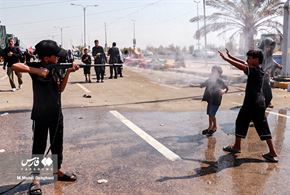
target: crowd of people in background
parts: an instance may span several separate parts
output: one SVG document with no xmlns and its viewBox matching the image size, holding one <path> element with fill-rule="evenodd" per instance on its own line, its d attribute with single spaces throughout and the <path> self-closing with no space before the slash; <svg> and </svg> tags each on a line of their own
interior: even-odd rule
<svg viewBox="0 0 290 195">
<path fill-rule="evenodd" d="M 84 50 L 83 54 L 81 58 L 83 63 L 87 65 L 88 66 L 84 68 L 85 82 L 91 82 L 90 75 L 90 70 L 92 66 L 92 62 L 91 58 L 93 58 L 94 62 L 93 66 L 94 68 L 97 81 L 96 80 L 97 83 L 102 82 L 103 84 L 104 80 L 105 72 L 106 68 L 106 64 L 109 63 L 108 65 L 110 70 L 110 75 L 107 79 L 116 79 L 119 77 L 117 76 L 123 77 L 122 71 L 123 69 L 122 65 L 123 61 L 122 54 L 120 50 L 116 46 L 116 42 L 112 42 L 112 47 L 108 49 L 107 56 L 103 47 L 100 45 L 98 40 L 93 41 L 95 45 L 92 49 L 92 56 L 88 54 L 88 48 L 84 48 Z"/>
<path fill-rule="evenodd" d="M 112 42 L 112 47 L 106 52 L 103 47 L 99 45 L 99 41 L 95 39 L 94 44 L 96 45 L 92 48 L 91 55 L 89 48 L 84 48 L 77 52 L 80 54 L 80 59 L 82 63 L 88 66 L 83 68 L 83 72 L 85 77 L 85 82 L 90 83 L 92 82 L 91 73 L 91 68 L 93 67 L 95 74 L 97 83 L 102 82 L 103 84 L 106 73 L 106 66 L 109 66 L 109 75 L 108 79 L 117 79 L 119 75 L 119 77 L 123 77 L 123 69 L 122 65 L 124 60 L 123 59 L 122 52 L 116 46 L 116 42 Z M 12 64 L 20 62 L 23 63 L 38 62 L 39 60 L 34 53 L 33 49 L 29 48 L 24 51 L 21 51 L 20 46 L 16 45 L 13 37 L 9 37 L 7 46 L 4 50 L 4 60 L 3 69 L 7 70 L 7 74 L 11 87 L 11 91 L 14 92 L 17 90 L 21 89 L 23 83 L 22 79 L 22 75 L 20 72 L 14 71 L 11 68 Z M 73 63 L 77 57 L 73 55 L 73 51 L 68 48 L 66 57 L 61 57 L 58 59 L 58 63 Z M 16 75 L 18 82 L 18 89 L 16 86 L 14 79 L 14 75 Z"/>
</svg>

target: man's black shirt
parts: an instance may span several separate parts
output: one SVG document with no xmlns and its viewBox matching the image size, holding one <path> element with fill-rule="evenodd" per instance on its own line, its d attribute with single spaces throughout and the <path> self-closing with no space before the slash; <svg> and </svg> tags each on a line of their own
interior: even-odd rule
<svg viewBox="0 0 290 195">
<path fill-rule="evenodd" d="M 108 52 L 109 57 L 110 55 L 109 62 L 111 64 L 118 63 L 118 60 L 120 56 L 119 49 L 117 47 L 113 47 L 109 49 Z"/>
<path fill-rule="evenodd" d="M 4 65 L 5 67 L 7 62 L 7 67 L 10 67 L 15 63 L 21 62 L 20 61 L 21 56 L 22 58 L 22 54 L 19 48 L 15 46 L 14 47 L 10 48 L 12 47 L 6 47 L 4 50 L 4 61 L 5 61 Z M 14 54 L 12 56 L 8 56 L 8 53 L 11 52 Z"/>
<path fill-rule="evenodd" d="M 92 49 L 92 55 L 95 59 L 94 63 L 97 64 L 103 64 L 107 61 L 104 58 L 105 55 L 103 47 L 98 45 L 99 46 L 94 46 Z M 97 55 L 98 54 L 100 55 Z"/>
</svg>

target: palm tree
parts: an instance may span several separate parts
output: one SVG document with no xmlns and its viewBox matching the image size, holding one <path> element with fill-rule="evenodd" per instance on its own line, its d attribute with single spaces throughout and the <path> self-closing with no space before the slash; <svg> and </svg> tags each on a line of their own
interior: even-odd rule
<svg viewBox="0 0 290 195">
<path fill-rule="evenodd" d="M 254 36 L 259 32 L 264 31 L 269 32 L 273 32 L 273 30 L 282 36 L 282 24 L 276 18 L 283 16 L 283 5 L 284 3 L 279 0 L 207 0 L 206 5 L 220 11 L 221 12 L 216 12 L 206 17 L 207 25 L 200 28 L 200 30 L 195 32 L 195 37 L 203 36 L 207 33 L 212 32 L 219 32 L 218 36 L 226 32 L 231 32 L 230 40 L 233 40 L 234 37 L 240 34 L 244 40 L 244 51 L 254 47 Z M 203 16 L 197 16 L 190 19 L 190 22 L 195 22 L 203 20 Z"/>
</svg>

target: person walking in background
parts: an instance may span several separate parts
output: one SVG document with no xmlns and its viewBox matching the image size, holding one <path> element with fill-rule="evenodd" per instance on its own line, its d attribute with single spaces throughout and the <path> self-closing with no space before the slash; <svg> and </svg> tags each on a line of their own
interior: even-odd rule
<svg viewBox="0 0 290 195">
<path fill-rule="evenodd" d="M 31 60 L 35 60 L 35 56 L 33 54 L 32 48 L 30 48 L 26 49 L 26 51 L 24 53 L 24 62 L 27 63 L 31 62 Z"/>
<path fill-rule="evenodd" d="M 74 57 L 71 50 L 69 48 L 67 51 L 67 59 L 68 63 L 73 63 L 74 61 Z"/>
<path fill-rule="evenodd" d="M 86 47 L 84 50 L 84 53 L 81 59 L 83 63 L 87 65 L 87 66 L 83 68 L 84 73 L 85 77 L 85 82 L 87 82 L 91 83 L 90 71 L 91 67 L 90 64 L 91 66 L 91 57 L 88 53 L 88 49 Z"/>
<path fill-rule="evenodd" d="M 117 79 L 118 71 L 117 66 L 113 64 L 117 64 L 119 62 L 120 58 L 120 54 L 119 50 L 116 46 L 116 42 L 114 42 L 113 41 L 112 46 L 108 51 L 109 58 L 110 70 L 110 75 L 109 79 L 112 79 L 113 78 L 113 74 L 114 74 L 114 78 Z"/>
<path fill-rule="evenodd" d="M 94 41 L 95 45 L 92 49 L 92 55 L 94 58 L 94 64 L 101 65 L 99 66 L 95 66 L 95 70 L 97 81 L 98 82 L 104 82 L 105 66 L 100 66 L 106 63 L 107 61 L 105 53 L 103 47 L 99 45 L 99 41 L 97 40 Z"/>
<path fill-rule="evenodd" d="M 206 101 L 208 103 L 207 108 L 207 112 L 209 119 L 209 124 L 208 128 L 202 131 L 202 134 L 210 136 L 214 133 L 215 133 L 217 129 L 217 125 L 216 118 L 215 116 L 218 110 L 222 100 L 222 95 L 226 93 L 228 91 L 228 87 L 227 86 L 221 78 L 222 72 L 223 72 L 221 67 L 219 66 L 213 66 L 211 70 L 211 74 L 209 78 L 205 82 L 200 85 L 200 87 L 206 87 L 204 93 L 202 100 L 202 101 Z"/>
<path fill-rule="evenodd" d="M 18 88 L 21 89 L 22 84 L 23 84 L 21 72 L 15 71 L 12 70 L 11 66 L 15 63 L 20 62 L 21 57 L 22 59 L 22 54 L 19 48 L 20 47 L 16 47 L 14 41 L 13 37 L 10 37 L 8 40 L 8 48 L 7 46 L 4 50 L 4 62 L 3 69 L 5 70 L 7 65 L 7 73 L 11 87 L 13 92 L 16 91 L 16 86 L 14 82 L 14 73 L 14 71 L 16 75 L 18 79 Z"/>
<path fill-rule="evenodd" d="M 236 120 L 235 135 L 235 142 L 233 146 L 229 145 L 224 147 L 223 150 L 234 154 L 240 153 L 241 149 L 241 139 L 246 137 L 248 130 L 250 122 L 253 121 L 254 125 L 259 136 L 262 141 L 265 139 L 269 149 L 268 153 L 262 155 L 267 161 L 274 162 L 278 162 L 277 155 L 273 145 L 271 133 L 269 127 L 265 113 L 266 107 L 265 99 L 262 88 L 264 79 L 264 73 L 260 65 L 263 63 L 263 54 L 261 50 L 249 50 L 247 53 L 247 59 L 245 64 L 242 60 L 235 60 L 228 55 L 226 55 L 219 51 L 220 55 L 222 59 L 241 70 L 248 76 L 245 94 L 243 104 L 239 112 L 238 116 Z"/>
</svg>

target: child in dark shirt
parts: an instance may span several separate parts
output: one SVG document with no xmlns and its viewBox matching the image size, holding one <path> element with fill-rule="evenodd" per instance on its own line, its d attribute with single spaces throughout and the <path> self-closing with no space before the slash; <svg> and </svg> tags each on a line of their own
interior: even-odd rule
<svg viewBox="0 0 290 195">
<path fill-rule="evenodd" d="M 241 139 L 246 137 L 250 122 L 253 121 L 254 125 L 259 136 L 262 141 L 265 139 L 269 149 L 268 153 L 262 155 L 267 161 L 274 162 L 278 162 L 277 155 L 273 145 L 271 133 L 268 124 L 267 119 L 265 115 L 266 106 L 262 88 L 263 86 L 263 79 L 264 73 L 260 65 L 263 61 L 263 55 L 262 51 L 258 50 L 249 50 L 247 53 L 247 61 L 245 62 L 230 55 L 228 51 L 226 55 L 219 51 L 220 55 L 223 59 L 239 69 L 245 72 L 248 77 L 246 88 L 244 101 L 236 120 L 236 124 L 235 135 L 236 135 L 235 142 L 233 146 L 227 146 L 223 148 L 223 150 L 234 154 L 236 153 L 240 153 L 241 147 Z"/>
<path fill-rule="evenodd" d="M 202 101 L 206 101 L 208 103 L 207 108 L 207 112 L 209 119 L 209 124 L 208 128 L 202 131 L 202 134 L 205 135 L 211 136 L 217 129 L 217 125 L 216 118 L 215 116 L 218 110 L 222 100 L 222 95 L 228 91 L 228 88 L 224 82 L 221 78 L 222 72 L 223 72 L 221 67 L 217 66 L 213 66 L 212 68 L 210 77 L 205 82 L 200 85 L 200 87 L 206 87 L 204 93 L 202 100 Z"/>
<path fill-rule="evenodd" d="M 51 40 L 44 40 L 35 45 L 35 52 L 40 60 L 40 62 L 23 64 L 24 63 L 17 63 L 12 65 L 13 70 L 21 72 L 25 72 L 29 73 L 32 79 L 33 89 L 33 105 L 31 117 L 33 121 L 33 138 L 32 155 L 39 155 L 43 156 L 46 148 L 48 130 L 50 134 L 51 153 L 57 155 L 58 160 L 57 164 L 58 168 L 57 173 L 57 180 L 62 181 L 76 181 L 76 175 L 67 173 L 61 171 L 61 167 L 63 156 L 63 118 L 61 106 L 61 92 L 63 92 L 66 86 L 70 73 L 76 71 L 79 67 L 75 64 L 73 64 L 72 68 L 67 69 L 64 78 L 58 77 L 52 72 L 54 71 L 48 69 L 48 64 L 55 64 L 58 62 L 58 58 L 66 56 L 66 51 L 60 48 L 57 43 Z M 41 190 L 39 182 L 36 177 L 35 177 L 30 186 L 29 190 L 30 194 L 41 194 Z"/>
<path fill-rule="evenodd" d="M 86 47 L 84 50 L 84 53 L 82 57 L 82 62 L 88 66 L 83 68 L 83 69 L 85 77 L 85 81 L 91 83 L 90 71 L 91 67 L 89 66 L 91 63 L 91 57 L 88 53 L 88 49 Z"/>
</svg>

